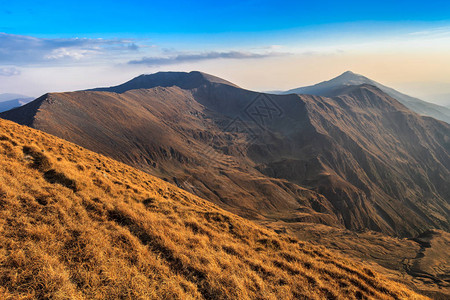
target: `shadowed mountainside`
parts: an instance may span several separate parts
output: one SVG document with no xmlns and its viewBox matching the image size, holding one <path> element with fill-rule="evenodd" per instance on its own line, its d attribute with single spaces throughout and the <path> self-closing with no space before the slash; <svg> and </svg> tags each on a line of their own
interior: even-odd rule
<svg viewBox="0 0 450 300">
<path fill-rule="evenodd" d="M 424 298 L 373 271 L 325 249 L 287 236 L 281 236 L 221 209 L 212 204 L 148 174 L 45 133 L 4 120 L 0 120 L 0 236 L 0 298 L 5 299 L 113 299 L 122 298 L 145 299 L 325 299 L 420 299 Z"/>
</svg>

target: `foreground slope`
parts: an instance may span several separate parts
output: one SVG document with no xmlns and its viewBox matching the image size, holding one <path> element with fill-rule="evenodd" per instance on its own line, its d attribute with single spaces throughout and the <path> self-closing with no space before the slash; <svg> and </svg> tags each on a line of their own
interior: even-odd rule
<svg viewBox="0 0 450 300">
<path fill-rule="evenodd" d="M 335 250 L 364 264 L 369 265 L 379 272 L 391 279 L 402 282 L 416 290 L 435 299 L 450 299 L 450 252 L 444 249 L 450 249 L 450 233 L 438 230 L 427 231 L 413 239 L 397 238 L 372 231 L 357 232 L 318 224 L 306 223 L 286 224 L 278 220 L 278 222 L 262 222 L 263 225 L 278 232 L 285 232 L 295 236 L 301 240 Z"/>
<path fill-rule="evenodd" d="M 291 93 L 306 94 L 324 96 L 337 96 L 336 92 L 342 88 L 351 85 L 369 84 L 377 87 L 389 95 L 394 98 L 413 111 L 419 114 L 432 117 L 446 122 L 450 124 L 450 109 L 447 107 L 424 101 L 420 99 L 409 96 L 389 87 L 381 84 L 364 76 L 348 71 L 335 78 L 310 86 L 292 89 L 283 93 L 287 94 Z"/>
<path fill-rule="evenodd" d="M 95 91 L 47 94 L 23 107 L 1 114 L 5 118 L 45 131 L 139 168 L 151 174 L 158 176 L 246 218 L 281 221 L 291 224 L 311 222 L 357 230 L 371 229 L 392 235 L 411 237 L 433 228 L 449 230 L 450 168 L 450 125 L 431 118 L 419 116 L 374 86 L 366 85 L 346 87 L 334 98 L 303 95 L 268 95 L 245 90 L 215 77 L 198 72 L 186 73 L 161 73 L 141 76 L 123 85 Z"/>
<path fill-rule="evenodd" d="M 418 299 L 423 298 L 398 284 L 387 280 L 374 272 L 326 250 L 286 236 L 280 236 L 218 208 L 212 204 L 147 174 L 47 134 L 0 119 L 0 280 L 0 295 L 1 299 L 36 298 L 70 299 L 167 298 L 243 299 L 247 298 L 276 299 L 306 298 L 311 299 L 345 299 L 369 297 L 379 299 Z"/>
</svg>

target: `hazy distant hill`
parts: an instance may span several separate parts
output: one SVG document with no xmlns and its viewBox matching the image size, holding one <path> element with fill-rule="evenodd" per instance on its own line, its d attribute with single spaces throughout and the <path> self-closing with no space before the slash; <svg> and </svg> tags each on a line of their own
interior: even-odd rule
<svg viewBox="0 0 450 300">
<path fill-rule="evenodd" d="M 441 106 L 431 103 L 406 95 L 363 76 L 349 71 L 347 71 L 339 76 L 328 81 L 326 81 L 310 86 L 292 89 L 285 92 L 281 92 L 281 94 L 287 94 L 291 93 L 306 94 L 324 96 L 336 96 L 338 91 L 343 87 L 353 85 L 369 84 L 377 87 L 392 97 L 396 99 L 404 105 L 419 114 L 433 117 L 440 120 L 450 123 L 450 109 L 446 107 Z"/>
<path fill-rule="evenodd" d="M 444 107 L 450 108 L 450 93 L 444 93 L 446 94 L 441 94 L 429 96 L 432 100 L 437 102 L 440 103 L 441 106 L 446 106 Z"/>
<path fill-rule="evenodd" d="M 1 94 L 0 95 L 0 102 L 16 99 L 29 98 L 28 96 L 23 95 L 19 94 L 7 93 L 3 93 Z"/>
<path fill-rule="evenodd" d="M 0 94 L 0 112 L 6 111 L 16 107 L 18 107 L 27 103 L 28 103 L 34 99 L 35 98 L 28 97 L 23 95 L 15 94 Z"/>
</svg>

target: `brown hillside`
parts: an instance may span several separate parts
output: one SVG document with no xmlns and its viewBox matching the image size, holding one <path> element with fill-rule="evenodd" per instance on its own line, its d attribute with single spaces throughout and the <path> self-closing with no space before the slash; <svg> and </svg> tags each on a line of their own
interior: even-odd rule
<svg viewBox="0 0 450 300">
<path fill-rule="evenodd" d="M 162 298 L 247 299 L 299 299 L 350 299 L 354 298 L 399 299 L 418 299 L 422 297 L 362 266 L 319 247 L 285 236 L 281 236 L 218 208 L 212 204 L 145 173 L 52 136 L 8 121 L 0 120 L 0 298 L 5 299 L 33 298 L 72 299 Z"/>
<path fill-rule="evenodd" d="M 243 156 L 247 147 L 245 134 L 237 141 L 234 133 L 223 132 L 217 124 L 219 118 L 224 122 L 228 122 L 231 118 L 215 114 L 211 117 L 213 113 L 195 100 L 190 92 L 177 87 L 165 88 L 160 87 L 147 90 L 135 90 L 121 94 L 102 92 L 85 92 L 50 94 L 41 97 L 27 107 L 27 112 L 16 112 L 23 118 L 19 122 L 42 130 L 134 166 L 172 182 L 235 213 L 255 219 L 271 217 L 272 212 L 279 212 L 287 219 L 303 219 L 338 226 L 339 221 L 333 212 L 331 204 L 322 196 L 315 192 L 288 181 L 268 177 L 254 168 L 254 163 L 248 158 Z M 37 112 L 35 116 L 27 115 L 33 111 Z M 32 119 L 31 123 L 25 122 L 24 119 Z"/>
</svg>

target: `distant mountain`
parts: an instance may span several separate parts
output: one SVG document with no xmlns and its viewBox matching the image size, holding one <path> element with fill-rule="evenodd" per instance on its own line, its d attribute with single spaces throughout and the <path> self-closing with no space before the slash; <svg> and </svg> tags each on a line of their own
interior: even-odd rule
<svg viewBox="0 0 450 300">
<path fill-rule="evenodd" d="M 27 103 L 31 102 L 34 98 L 18 94 L 11 94 L 7 93 L 9 94 L 0 94 L 0 112 L 6 111 L 16 107 L 18 107 Z"/>
<path fill-rule="evenodd" d="M 361 75 L 348 71 L 328 81 L 326 81 L 310 86 L 292 89 L 279 94 L 289 94 L 291 93 L 324 96 L 330 97 L 331 96 L 338 96 L 343 87 L 353 85 L 369 84 L 375 86 L 397 100 L 410 109 L 419 114 L 432 117 L 446 122 L 450 124 L 450 109 L 446 107 L 427 102 L 404 94 Z"/>
<path fill-rule="evenodd" d="M 16 99 L 21 99 L 30 98 L 30 97 L 23 95 L 19 94 L 7 93 L 2 93 L 4 94 L 0 94 L 0 102 Z"/>
<path fill-rule="evenodd" d="M 276 220 L 291 224 L 302 222 L 314 222 L 356 230 L 370 229 L 394 235 L 412 236 L 430 228 L 450 229 L 450 124 L 421 117 L 376 87 L 370 85 L 346 86 L 337 92 L 341 95 L 333 98 L 302 95 L 268 95 L 242 89 L 231 83 L 213 76 L 198 72 L 180 73 L 142 75 L 122 85 L 90 91 L 47 94 L 24 106 L 1 114 L 0 116 L 50 133 L 132 165 L 169 181 L 244 217 L 261 220 Z"/>
<path fill-rule="evenodd" d="M 91 91 L 104 91 L 120 93 L 134 89 L 148 89 L 156 87 L 166 87 L 177 86 L 183 89 L 191 89 L 196 88 L 205 84 L 212 84 L 210 83 L 222 84 L 237 87 L 236 85 L 218 77 L 208 74 L 196 71 L 193 71 L 188 73 L 184 72 L 160 72 L 152 74 L 143 74 L 123 84 L 116 86 L 92 89 Z"/>
</svg>

